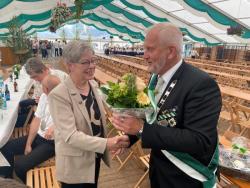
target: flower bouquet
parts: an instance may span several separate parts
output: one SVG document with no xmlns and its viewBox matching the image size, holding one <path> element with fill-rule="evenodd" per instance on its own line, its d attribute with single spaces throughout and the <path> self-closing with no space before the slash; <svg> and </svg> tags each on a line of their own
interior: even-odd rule
<svg viewBox="0 0 250 188">
<path fill-rule="evenodd" d="M 153 111 L 149 98 L 146 93 L 147 93 L 147 88 L 144 82 L 140 78 L 135 76 L 134 74 L 129 73 L 125 75 L 121 78 L 121 82 L 118 83 L 108 82 L 108 85 L 103 86 L 100 88 L 102 97 L 105 105 L 112 112 L 125 114 L 134 116 L 140 118 L 145 118 L 145 117 L 147 113 L 152 113 Z"/>
</svg>

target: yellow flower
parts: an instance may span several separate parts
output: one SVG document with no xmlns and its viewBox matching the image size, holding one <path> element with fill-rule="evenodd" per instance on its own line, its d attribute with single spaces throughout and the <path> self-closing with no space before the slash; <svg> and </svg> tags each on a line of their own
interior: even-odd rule
<svg viewBox="0 0 250 188">
<path fill-rule="evenodd" d="M 125 83 L 124 82 L 120 82 L 119 84 L 121 92 L 122 91 L 123 92 L 127 92 L 127 87 Z"/>
<path fill-rule="evenodd" d="M 145 106 L 150 104 L 150 101 L 147 95 L 143 92 L 139 92 L 137 96 L 137 102 L 141 105 Z"/>
</svg>

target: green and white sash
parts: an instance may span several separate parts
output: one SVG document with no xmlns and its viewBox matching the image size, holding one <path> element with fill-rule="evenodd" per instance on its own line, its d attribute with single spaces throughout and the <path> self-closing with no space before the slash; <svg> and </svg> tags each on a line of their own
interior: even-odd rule
<svg viewBox="0 0 250 188">
<path fill-rule="evenodd" d="M 161 150 L 164 155 L 176 166 L 186 174 L 191 177 L 201 182 L 202 182 L 204 188 L 215 188 L 216 186 L 216 177 L 215 172 L 216 172 L 219 160 L 219 155 L 218 144 L 216 148 L 216 149 L 208 166 L 206 166 L 201 163 L 197 160 L 188 154 L 186 153 L 169 151 L 165 150 Z M 148 88 L 148 95 L 152 105 L 154 109 L 154 113 L 151 114 L 146 116 L 146 119 L 149 124 L 153 124 L 157 119 L 157 115 L 160 109 L 165 102 L 168 97 L 175 86 L 177 82 L 177 80 L 175 80 L 170 84 L 169 88 L 165 91 L 164 95 L 161 99 L 157 106 L 155 99 L 155 87 L 157 83 L 157 81 L 158 75 L 154 74 L 153 74 L 150 80 Z"/>
<path fill-rule="evenodd" d="M 152 105 L 154 110 L 152 114 L 146 114 L 146 119 L 149 124 L 151 124 L 155 122 L 157 115 L 158 111 L 157 110 L 157 105 L 155 101 L 155 88 L 157 83 L 158 77 L 158 75 L 157 74 L 153 74 L 151 77 L 151 78 L 148 85 L 148 96 L 151 102 L 151 106 Z"/>
</svg>

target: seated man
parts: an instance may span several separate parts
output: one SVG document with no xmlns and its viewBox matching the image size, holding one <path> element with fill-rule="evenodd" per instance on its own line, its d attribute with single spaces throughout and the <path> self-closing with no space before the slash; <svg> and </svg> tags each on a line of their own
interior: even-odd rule
<svg viewBox="0 0 250 188">
<path fill-rule="evenodd" d="M 37 104 L 40 97 L 42 93 L 41 82 L 46 76 L 51 74 L 56 76 L 62 81 L 67 77 L 66 73 L 59 70 L 50 69 L 43 64 L 41 59 L 37 57 L 33 57 L 33 58 L 28 59 L 25 65 L 24 66 L 27 73 L 30 77 L 30 78 L 34 80 L 34 93 L 31 99 L 27 99 L 20 101 L 19 106 L 19 112 L 17 121 L 15 127 L 22 127 L 24 124 L 26 120 L 28 114 L 31 107 L 32 106 Z"/>
<path fill-rule="evenodd" d="M 26 181 L 26 175 L 27 171 L 33 168 L 39 164 L 47 160 L 55 155 L 53 135 L 53 122 L 50 114 L 49 109 L 47 98 L 48 93 L 55 87 L 60 83 L 60 79 L 53 75 L 48 75 L 43 79 L 42 84 L 44 93 L 41 95 L 35 115 L 30 126 L 29 135 L 8 141 L 6 145 L 2 149 L 1 147 L 0 151 L 8 161 L 10 163 L 10 167 L 0 167 L 0 176 L 4 176 L 10 178 L 12 177 L 13 169 L 15 170 L 17 176 L 24 182 Z M 21 155 L 14 159 L 14 155 Z"/>
</svg>

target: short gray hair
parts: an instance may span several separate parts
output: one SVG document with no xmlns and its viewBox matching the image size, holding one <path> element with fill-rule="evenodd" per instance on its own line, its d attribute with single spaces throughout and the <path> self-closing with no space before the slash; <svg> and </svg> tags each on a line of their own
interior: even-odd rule
<svg viewBox="0 0 250 188">
<path fill-rule="evenodd" d="M 92 48 L 88 43 L 81 41 L 70 41 L 65 47 L 63 53 L 63 57 L 66 61 L 66 63 L 79 63 L 79 59 L 80 60 L 83 53 L 87 51 L 91 51 L 94 55 L 94 50 Z"/>
<path fill-rule="evenodd" d="M 183 38 L 181 30 L 178 27 L 171 23 L 158 23 L 149 28 L 149 29 L 146 33 L 146 34 L 149 33 L 152 29 L 157 30 L 158 35 L 158 39 L 159 43 L 160 44 L 164 46 L 164 45 L 168 45 L 170 44 L 175 46 L 180 56 L 182 54 Z"/>
<path fill-rule="evenodd" d="M 30 75 L 34 73 L 44 73 L 42 72 L 48 68 L 43 64 L 43 63 L 41 59 L 37 57 L 31 57 L 33 58 L 29 58 L 26 62 L 24 66 L 27 73 L 28 74 Z"/>
</svg>

